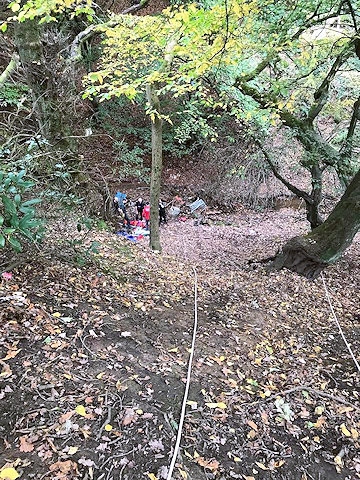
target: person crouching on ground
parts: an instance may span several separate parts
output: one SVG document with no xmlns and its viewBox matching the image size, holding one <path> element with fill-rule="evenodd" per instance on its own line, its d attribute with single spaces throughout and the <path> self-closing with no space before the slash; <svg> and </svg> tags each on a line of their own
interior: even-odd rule
<svg viewBox="0 0 360 480">
<path fill-rule="evenodd" d="M 130 224 L 130 220 L 127 214 L 126 208 L 125 203 L 126 205 L 126 199 L 119 201 L 119 200 L 115 195 L 113 203 L 115 209 L 119 215 L 120 218 L 123 224 L 123 227 L 127 229 L 129 232 L 131 228 Z"/>
<path fill-rule="evenodd" d="M 150 206 L 149 202 L 146 202 L 146 203 L 143 210 L 142 215 L 143 219 L 145 220 L 146 226 L 145 225 L 146 230 L 149 230 L 150 212 Z"/>
</svg>

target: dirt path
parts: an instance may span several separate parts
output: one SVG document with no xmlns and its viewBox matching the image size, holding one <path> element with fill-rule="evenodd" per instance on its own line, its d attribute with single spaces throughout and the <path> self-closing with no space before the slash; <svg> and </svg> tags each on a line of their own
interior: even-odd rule
<svg viewBox="0 0 360 480">
<path fill-rule="evenodd" d="M 175 439 L 184 387 L 194 316 L 192 267 L 196 266 L 199 282 L 199 326 L 188 406 L 179 458 L 173 479 L 296 479 L 360 479 L 359 435 L 360 431 L 359 377 L 330 315 L 321 279 L 311 283 L 288 272 L 266 273 L 258 263 L 248 264 L 248 260 L 258 260 L 273 254 L 286 239 L 307 229 L 300 212 L 290 210 L 223 219 L 215 226 L 195 226 L 190 222 L 169 224 L 162 229 L 163 256 L 151 255 L 144 242 L 134 245 L 108 232 L 98 232 L 88 239 L 101 242 L 98 255 L 89 263 L 79 267 L 84 251 L 78 253 L 78 264 L 70 265 L 69 237 L 61 239 L 62 249 L 51 240 L 52 255 L 41 255 L 29 264 L 13 272 L 13 279 L 1 282 L 0 291 L 1 367 L 0 408 L 0 466 L 14 469 L 22 479 L 166 479 Z M 359 281 L 358 261 L 360 248 L 358 240 L 340 263 L 326 272 L 325 277 L 336 312 L 355 352 L 360 352 Z"/>
</svg>

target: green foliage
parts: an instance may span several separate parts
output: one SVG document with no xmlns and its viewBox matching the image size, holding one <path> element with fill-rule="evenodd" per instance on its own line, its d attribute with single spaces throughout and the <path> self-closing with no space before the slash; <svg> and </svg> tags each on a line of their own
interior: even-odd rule
<svg viewBox="0 0 360 480">
<path fill-rule="evenodd" d="M 101 243 L 97 241 L 88 242 L 87 237 L 92 230 L 97 227 L 97 220 L 91 218 L 86 217 L 79 219 L 77 225 L 77 229 L 81 236 L 82 237 L 74 239 L 65 241 L 72 251 L 75 262 L 78 266 L 83 266 L 92 262 L 94 258 L 94 255 L 98 254 Z"/>
<path fill-rule="evenodd" d="M 0 248 L 4 248 L 8 244 L 17 252 L 22 251 L 21 237 L 33 241 L 40 240 L 43 229 L 43 223 L 36 217 L 35 206 L 41 202 L 40 198 L 35 198 L 28 200 L 23 200 L 23 194 L 31 189 L 34 185 L 34 183 L 26 179 L 26 171 L 22 170 L 18 172 L 12 172 L 6 173 L 0 170 L 0 196 L 1 200 L 0 207 Z"/>
<path fill-rule="evenodd" d="M 87 88 L 84 97 L 98 95 L 101 101 L 117 96 L 125 95 L 131 100 L 135 99 L 139 93 L 144 92 L 146 85 L 156 85 L 158 95 L 170 92 L 176 98 L 188 92 L 200 91 L 198 80 L 209 71 L 218 67 L 219 63 L 228 65 L 235 64 L 244 47 L 243 43 L 237 37 L 242 36 L 251 29 L 251 21 L 244 21 L 249 12 L 256 9 L 255 2 L 244 2 L 240 0 L 232 0 L 225 5 L 217 3 L 208 9 L 202 9 L 193 4 L 187 6 L 163 11 L 162 15 L 141 17 L 124 15 L 117 17 L 118 24 L 110 28 L 104 25 L 105 45 L 100 70 L 90 73 L 87 77 Z M 239 30 L 240 19 L 243 22 Z"/>
<path fill-rule="evenodd" d="M 82 52 L 81 61 L 85 66 L 87 71 L 91 70 L 92 65 L 100 59 L 102 50 L 101 49 L 99 45 L 92 45 L 91 42 L 85 42 L 85 43 L 82 47 Z"/>
<path fill-rule="evenodd" d="M 149 122 L 144 113 L 138 105 L 130 102 L 125 98 L 121 97 L 100 104 L 96 122 L 117 141 L 113 144 L 119 151 L 117 158 L 118 162 L 125 161 L 124 170 L 121 166 L 120 177 L 146 178 L 148 171 L 143 164 L 144 160 L 151 155 L 151 137 L 149 129 Z M 168 95 L 163 98 L 162 109 L 172 119 L 172 124 L 165 122 L 163 126 L 163 153 L 174 158 L 180 158 L 199 152 L 206 142 L 216 139 L 218 126 L 226 116 L 217 117 L 212 110 L 207 107 L 195 96 L 184 96 L 180 98 L 173 99 Z"/>
<path fill-rule="evenodd" d="M 124 180 L 128 178 L 133 178 L 148 182 L 150 169 L 144 166 L 144 150 L 140 147 L 136 145 L 132 148 L 127 144 L 123 141 L 114 141 L 114 148 L 116 149 L 117 153 L 115 160 L 122 164 L 121 165 L 117 173 L 120 179 Z"/>
<path fill-rule="evenodd" d="M 79 206 L 84 205 L 85 201 L 85 198 L 79 196 L 75 193 L 65 191 L 54 185 L 52 188 L 46 189 L 41 192 L 41 198 L 48 204 L 56 205 L 56 208 L 60 207 L 66 210 L 70 211 Z"/>
<path fill-rule="evenodd" d="M 26 85 L 19 83 L 13 84 L 15 83 L 6 83 L 0 87 L 0 106 L 3 107 L 18 106 L 23 98 L 28 92 L 28 88 Z"/>
<path fill-rule="evenodd" d="M 40 24 L 52 22 L 57 20 L 56 16 L 67 12 L 71 19 L 80 15 L 85 15 L 89 21 L 92 21 L 95 13 L 92 0 L 87 0 L 83 1 L 79 0 L 29 0 L 21 3 L 19 0 L 14 0 L 8 4 L 8 8 L 16 15 L 10 18 L 22 22 L 31 19 L 38 18 Z"/>
<path fill-rule="evenodd" d="M 192 97 L 187 102 L 185 98 L 182 103 L 182 109 L 176 112 L 176 121 L 174 124 L 173 132 L 174 144 L 181 148 L 190 144 L 192 148 L 185 153 L 189 154 L 191 153 L 205 140 L 216 141 L 217 135 L 216 122 L 212 121 L 214 117 L 213 113 L 204 107 L 201 103 L 201 99 Z"/>
</svg>

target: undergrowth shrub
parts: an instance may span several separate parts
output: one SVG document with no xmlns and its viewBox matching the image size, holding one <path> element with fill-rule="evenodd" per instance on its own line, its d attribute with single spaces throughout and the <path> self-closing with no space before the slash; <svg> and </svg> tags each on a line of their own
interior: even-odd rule
<svg viewBox="0 0 360 480">
<path fill-rule="evenodd" d="M 25 239 L 35 241 L 40 239 L 43 231 L 43 223 L 36 215 L 35 206 L 42 201 L 38 198 L 33 198 L 28 200 L 24 200 L 23 195 L 31 190 L 34 186 L 34 182 L 26 179 L 26 170 L 21 170 L 17 172 L 8 172 L 0 171 L 0 248 L 4 248 L 8 243 L 17 253 L 23 249 L 21 241 Z"/>
<path fill-rule="evenodd" d="M 28 87 L 21 83 L 16 83 L 5 82 L 0 88 L 0 107 L 11 107 L 18 106 L 22 102 L 28 91 Z"/>
</svg>

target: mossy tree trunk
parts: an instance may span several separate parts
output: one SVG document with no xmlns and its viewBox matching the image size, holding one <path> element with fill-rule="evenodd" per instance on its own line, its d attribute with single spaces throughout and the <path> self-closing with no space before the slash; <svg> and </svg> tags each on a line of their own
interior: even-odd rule
<svg viewBox="0 0 360 480">
<path fill-rule="evenodd" d="M 24 70 L 28 86 L 31 92 L 34 112 L 39 126 L 39 131 L 42 137 L 58 150 L 76 150 L 76 146 L 73 140 L 68 138 L 71 134 L 69 107 L 69 101 L 71 101 L 71 77 L 65 71 L 65 63 L 59 54 L 64 45 L 51 40 L 44 50 L 42 38 L 46 27 L 40 26 L 36 20 L 27 20 L 15 25 L 15 41 L 18 51 L 21 64 Z M 47 37 L 58 35 L 59 39 L 66 38 L 54 30 L 47 32 Z"/>
<path fill-rule="evenodd" d="M 150 187 L 150 248 L 155 251 L 161 252 L 159 224 L 159 208 L 158 208 L 160 196 L 162 167 L 162 121 L 159 117 L 160 111 L 160 102 L 153 85 L 147 85 L 146 90 L 147 99 L 151 110 L 154 114 L 151 121 L 152 155 L 151 180 Z"/>
<path fill-rule="evenodd" d="M 282 251 L 275 259 L 274 263 L 274 267 L 278 269 L 286 268 L 310 279 L 314 279 L 320 274 L 323 269 L 337 261 L 346 249 L 350 245 L 360 226 L 360 169 L 347 188 L 343 196 L 337 204 L 329 216 L 326 221 L 306 235 L 293 238 L 287 242 Z"/>
</svg>

